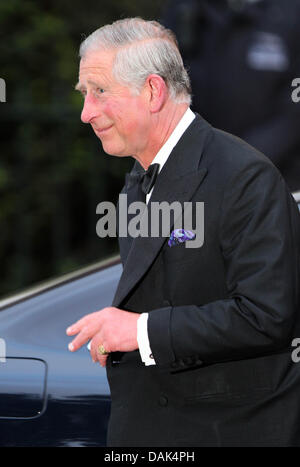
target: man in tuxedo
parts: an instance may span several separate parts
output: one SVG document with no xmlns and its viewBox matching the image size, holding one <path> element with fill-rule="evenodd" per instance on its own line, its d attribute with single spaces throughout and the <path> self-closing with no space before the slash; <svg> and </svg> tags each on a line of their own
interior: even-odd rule
<svg viewBox="0 0 300 467">
<path fill-rule="evenodd" d="M 204 208 L 204 242 L 195 249 L 189 231 L 176 229 L 176 222 L 170 226 L 170 238 L 162 236 L 119 237 L 123 271 L 112 305 L 84 317 L 67 329 L 67 334 L 75 337 L 68 347 L 74 352 L 91 339 L 91 358 L 107 368 L 112 400 L 108 437 L 108 446 L 189 446 L 300 445 L 300 366 L 291 360 L 291 344 L 294 337 L 300 336 L 298 304 L 299 282 L 299 213 L 281 175 L 268 159 L 240 139 L 216 129 L 189 109 L 191 92 L 188 78 L 173 34 L 157 23 L 134 18 L 121 20 L 96 31 L 81 44 L 78 90 L 85 96 L 81 120 L 90 124 L 108 154 L 136 159 L 122 192 L 129 202 L 142 201 L 148 205 L 142 214 L 147 216 L 153 203 L 179 203 L 184 208 L 201 203 Z"/>
</svg>

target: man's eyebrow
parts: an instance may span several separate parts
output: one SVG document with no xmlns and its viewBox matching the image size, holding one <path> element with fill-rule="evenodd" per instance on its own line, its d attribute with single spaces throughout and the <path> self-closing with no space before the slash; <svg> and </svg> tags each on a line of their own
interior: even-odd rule
<svg viewBox="0 0 300 467">
<path fill-rule="evenodd" d="M 75 86 L 75 90 L 81 91 L 86 89 L 86 86 L 85 85 L 80 83 L 79 81 Z M 88 80 L 87 83 L 95 87 L 98 87 L 99 85 L 99 83 L 97 83 L 91 80 Z"/>
</svg>

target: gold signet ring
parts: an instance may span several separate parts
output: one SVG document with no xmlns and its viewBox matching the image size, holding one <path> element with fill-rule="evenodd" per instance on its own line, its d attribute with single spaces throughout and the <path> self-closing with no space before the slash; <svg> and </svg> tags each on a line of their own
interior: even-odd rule
<svg viewBox="0 0 300 467">
<path fill-rule="evenodd" d="M 104 349 L 106 348 L 102 345 L 99 345 L 98 347 L 98 351 L 100 355 L 106 355 L 109 353 Z"/>
</svg>

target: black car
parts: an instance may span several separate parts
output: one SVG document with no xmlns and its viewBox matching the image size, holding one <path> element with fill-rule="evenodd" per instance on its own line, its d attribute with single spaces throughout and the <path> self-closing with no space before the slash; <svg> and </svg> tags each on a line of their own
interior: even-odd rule
<svg viewBox="0 0 300 467">
<path fill-rule="evenodd" d="M 92 362 L 89 352 L 85 346 L 75 353 L 69 352 L 67 345 L 72 339 L 65 334 L 65 329 L 72 323 L 84 315 L 110 305 L 122 271 L 119 256 L 66 276 L 0 302 L 0 446 L 105 446 L 107 425 L 110 407 L 110 396 L 105 369 Z M 300 191 L 293 194 L 300 208 Z"/>
<path fill-rule="evenodd" d="M 65 329 L 72 323 L 86 314 L 110 305 L 121 274 L 120 257 L 116 257 L 59 279 L 34 288 L 24 293 L 0 302 L 0 446 L 105 446 L 107 426 L 110 407 L 110 396 L 105 370 L 97 363 L 93 363 L 86 345 L 74 354 L 67 349 L 71 338 L 65 334 Z"/>
</svg>

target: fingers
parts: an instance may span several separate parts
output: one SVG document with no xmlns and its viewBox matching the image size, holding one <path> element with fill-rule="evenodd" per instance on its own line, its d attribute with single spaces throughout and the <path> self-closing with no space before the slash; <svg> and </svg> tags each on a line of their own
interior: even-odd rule
<svg viewBox="0 0 300 467">
<path fill-rule="evenodd" d="M 98 331 L 100 323 L 100 312 L 96 312 L 87 315 L 82 318 L 67 328 L 66 333 L 67 335 L 72 336 L 78 334 L 72 342 L 68 346 L 69 350 L 73 352 L 77 350 L 89 341 L 95 334 Z"/>
<path fill-rule="evenodd" d="M 101 366 L 104 367 L 106 366 L 106 362 L 108 357 L 108 355 L 100 355 L 98 359 Z"/>
<path fill-rule="evenodd" d="M 69 327 L 66 331 L 67 335 L 71 336 L 77 334 L 77 335 L 74 340 L 70 342 L 68 346 L 69 350 L 73 352 L 77 350 L 89 341 L 92 336 L 93 336 L 92 329 L 86 324 L 87 322 L 85 318 L 84 318 Z"/>
<path fill-rule="evenodd" d="M 85 316 L 67 328 L 66 333 L 69 336 L 76 336 L 68 347 L 71 352 L 74 352 L 91 340 L 90 350 L 90 354 L 94 362 L 100 361 L 99 362 L 101 366 L 106 366 L 107 355 L 102 355 L 99 351 L 99 346 L 103 345 L 105 349 L 108 353 L 115 350 L 115 334 L 116 322 L 119 323 L 119 315 L 123 316 L 125 312 L 112 307 L 108 307 Z"/>
<path fill-rule="evenodd" d="M 69 343 L 68 347 L 71 352 L 76 351 L 89 341 L 92 336 L 86 329 L 83 329 L 76 337 L 73 341 Z"/>
<path fill-rule="evenodd" d="M 81 331 L 81 330 L 84 326 L 93 325 L 97 325 L 100 321 L 103 310 L 101 310 L 96 312 L 90 313 L 84 316 L 76 322 L 74 323 L 66 329 L 66 333 L 71 336 Z"/>
<path fill-rule="evenodd" d="M 86 317 L 82 318 L 76 322 L 74 323 L 66 329 L 66 334 L 70 336 L 71 336 L 78 333 L 82 328 L 86 320 L 85 318 Z"/>
<path fill-rule="evenodd" d="M 103 344 L 106 351 L 107 349 L 101 340 L 103 340 L 101 330 L 96 335 L 93 327 L 88 327 L 86 324 L 86 320 L 83 318 L 76 323 L 67 328 L 66 333 L 70 335 L 78 334 L 68 346 L 69 350 L 73 352 L 77 350 L 85 344 L 91 339 L 90 346 L 90 353 L 92 358 L 94 362 L 99 362 L 102 367 L 105 367 L 108 355 L 101 355 L 99 351 L 99 346 Z"/>
<path fill-rule="evenodd" d="M 91 356 L 94 362 L 100 361 L 98 362 L 102 365 L 100 366 L 105 366 L 107 357 L 107 355 L 102 355 L 99 351 L 99 347 L 102 345 L 108 353 L 108 348 L 104 341 L 102 337 L 101 332 L 98 332 L 94 337 L 91 342 L 91 351 L 90 349 Z"/>
<path fill-rule="evenodd" d="M 98 355 L 96 339 L 94 337 L 91 342 L 90 348 L 90 352 L 93 362 L 97 362 L 98 360 L 99 355 Z"/>
</svg>

